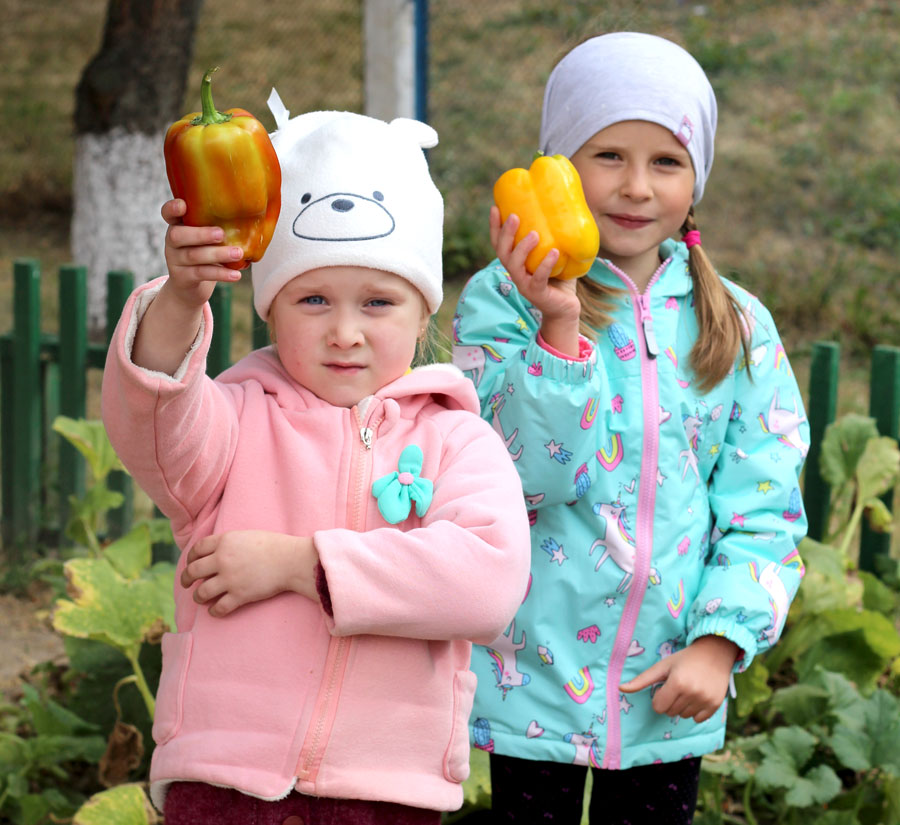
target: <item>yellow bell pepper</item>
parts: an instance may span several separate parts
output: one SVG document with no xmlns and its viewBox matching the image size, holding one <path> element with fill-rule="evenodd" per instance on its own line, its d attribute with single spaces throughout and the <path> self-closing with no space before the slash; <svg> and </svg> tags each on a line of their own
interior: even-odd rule
<svg viewBox="0 0 900 825">
<path fill-rule="evenodd" d="M 526 269 L 532 273 L 551 249 L 558 249 L 561 255 L 550 276 L 564 280 L 580 277 L 588 271 L 599 251 L 599 232 L 595 221 L 587 205 L 578 172 L 569 160 L 561 155 L 548 156 L 541 154 L 532 163 L 530 169 L 516 168 L 506 171 L 494 184 L 493 195 L 504 223 L 512 212 L 519 216 L 520 222 L 515 239 L 517 244 L 532 230 L 538 231 L 539 243 L 526 259 Z"/>
</svg>

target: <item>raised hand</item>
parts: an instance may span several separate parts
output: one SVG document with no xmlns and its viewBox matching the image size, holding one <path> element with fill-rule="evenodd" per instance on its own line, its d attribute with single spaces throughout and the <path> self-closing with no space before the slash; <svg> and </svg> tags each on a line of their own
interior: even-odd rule
<svg viewBox="0 0 900 825">
<path fill-rule="evenodd" d="M 502 224 L 499 208 L 493 205 L 490 214 L 490 229 L 491 241 L 498 257 L 521 294 L 542 313 L 541 331 L 542 337 L 552 347 L 575 358 L 579 355 L 578 332 L 579 328 L 580 302 L 576 293 L 576 281 L 550 278 L 550 274 L 559 258 L 559 250 L 551 249 L 532 274 L 525 267 L 526 258 L 539 242 L 538 234 L 534 231 L 530 232 L 517 244 L 515 240 L 520 221 L 518 215 L 512 214 Z"/>
</svg>

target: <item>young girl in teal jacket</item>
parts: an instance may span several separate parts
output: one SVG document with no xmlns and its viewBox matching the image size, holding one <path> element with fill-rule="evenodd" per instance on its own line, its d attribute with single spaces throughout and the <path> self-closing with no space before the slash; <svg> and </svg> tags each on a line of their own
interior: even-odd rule
<svg viewBox="0 0 900 825">
<path fill-rule="evenodd" d="M 499 821 L 580 823 L 586 766 L 594 768 L 591 823 L 690 822 L 695 808 L 701 756 L 722 746 L 730 677 L 777 641 L 804 570 L 796 548 L 806 529 L 798 478 L 810 441 L 801 395 L 771 316 L 754 296 L 716 274 L 705 255 L 693 215 L 711 168 L 717 112 L 713 90 L 698 63 L 676 44 L 647 34 L 617 33 L 587 40 L 567 55 L 551 74 L 544 97 L 541 150 L 569 157 L 578 171 L 601 237 L 599 256 L 585 277 L 573 282 L 547 278 L 560 253 L 553 249 L 531 274 L 524 261 L 539 240 L 535 231 L 514 242 L 520 219 L 491 210 L 491 239 L 499 258 L 473 277 L 460 297 L 454 324 L 454 360 L 475 382 L 483 410 L 515 460 L 530 510 L 533 580 L 515 619 L 501 636 L 472 655 L 479 682 L 471 728 L 475 746 L 490 751 L 493 805 Z"/>
</svg>

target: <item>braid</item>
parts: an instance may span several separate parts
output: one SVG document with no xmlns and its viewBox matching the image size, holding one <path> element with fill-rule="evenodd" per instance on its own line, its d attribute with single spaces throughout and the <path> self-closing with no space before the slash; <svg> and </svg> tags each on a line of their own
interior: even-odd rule
<svg viewBox="0 0 900 825">
<path fill-rule="evenodd" d="M 732 367 L 741 347 L 749 366 L 749 344 L 745 330 L 743 311 L 735 296 L 727 289 L 719 278 L 701 245 L 697 243 L 689 248 L 689 266 L 694 285 L 695 309 L 699 332 L 690 354 L 690 364 L 699 381 L 699 390 L 707 392 L 724 379 Z M 697 230 L 692 207 L 682 227 L 682 235 Z"/>
</svg>

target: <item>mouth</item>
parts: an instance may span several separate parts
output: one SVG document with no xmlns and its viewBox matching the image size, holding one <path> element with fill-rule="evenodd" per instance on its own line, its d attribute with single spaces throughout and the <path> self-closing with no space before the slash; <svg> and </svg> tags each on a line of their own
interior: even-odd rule
<svg viewBox="0 0 900 825">
<path fill-rule="evenodd" d="M 323 366 L 328 370 L 340 375 L 352 375 L 365 369 L 364 365 L 352 363 L 327 363 Z"/>
<path fill-rule="evenodd" d="M 624 214 L 615 214 L 609 213 L 606 217 L 619 226 L 626 229 L 639 229 L 645 227 L 653 222 L 651 218 L 634 215 Z"/>
</svg>

